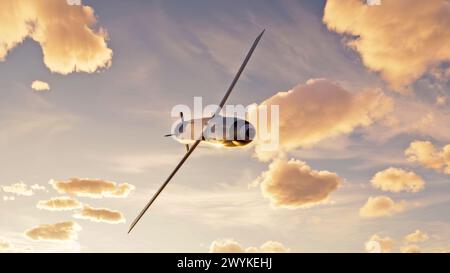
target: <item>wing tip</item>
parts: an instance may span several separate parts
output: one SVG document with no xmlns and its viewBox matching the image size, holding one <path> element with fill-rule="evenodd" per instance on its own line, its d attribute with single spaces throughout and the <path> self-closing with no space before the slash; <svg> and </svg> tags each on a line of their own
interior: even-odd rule
<svg viewBox="0 0 450 273">
<path fill-rule="evenodd" d="M 127 234 L 131 234 L 130 233 L 132 230 L 134 226 L 132 224 L 129 228 L 129 229 L 127 233 Z"/>
<path fill-rule="evenodd" d="M 266 29 L 263 29 L 259 36 L 257 37 L 260 37 L 265 33 Z"/>
</svg>

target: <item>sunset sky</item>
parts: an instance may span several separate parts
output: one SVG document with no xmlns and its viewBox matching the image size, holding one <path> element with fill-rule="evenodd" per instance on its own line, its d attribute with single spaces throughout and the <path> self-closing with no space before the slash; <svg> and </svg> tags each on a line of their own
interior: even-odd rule
<svg viewBox="0 0 450 273">
<path fill-rule="evenodd" d="M 450 2 L 446 0 L 382 0 L 380 5 L 368 5 L 359 0 L 297 1 L 291 0 L 210 1 L 206 0 L 128 1 L 110 0 L 82 1 L 48 0 L 0 0 L 0 252 L 367 252 L 377 242 L 383 252 L 449 252 L 450 245 Z M 171 108 L 179 103 L 193 106 L 194 96 L 202 96 L 204 104 L 219 103 L 253 41 L 264 28 L 265 34 L 229 99 L 228 104 L 280 105 L 280 145 L 277 151 L 263 152 L 257 144 L 237 149 L 216 148 L 201 144 L 131 233 L 127 234 L 130 223 L 185 154 L 185 147 L 170 138 L 164 138 L 177 118 L 171 116 Z"/>
</svg>

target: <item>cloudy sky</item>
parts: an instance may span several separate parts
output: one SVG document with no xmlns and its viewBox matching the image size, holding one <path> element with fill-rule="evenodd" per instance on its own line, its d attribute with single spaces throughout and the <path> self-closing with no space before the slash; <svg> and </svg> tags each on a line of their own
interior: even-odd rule
<svg viewBox="0 0 450 273">
<path fill-rule="evenodd" d="M 35 1 L 0 0 L 0 252 L 67 252 L 344 252 L 441 252 L 450 250 L 450 105 L 450 2 L 445 0 L 382 0 L 379 6 L 370 6 L 358 0 L 298 1 L 209 1 L 205 0 L 175 1 L 84 1 L 45 0 Z M 263 28 L 266 32 L 228 102 L 234 104 L 280 105 L 280 145 L 278 151 L 267 153 L 255 145 L 242 149 L 222 149 L 200 146 L 130 235 L 127 227 L 185 153 L 184 146 L 165 137 L 175 119 L 169 111 L 177 104 L 193 105 L 193 96 L 202 96 L 205 104 L 219 102 L 254 39 Z"/>
</svg>

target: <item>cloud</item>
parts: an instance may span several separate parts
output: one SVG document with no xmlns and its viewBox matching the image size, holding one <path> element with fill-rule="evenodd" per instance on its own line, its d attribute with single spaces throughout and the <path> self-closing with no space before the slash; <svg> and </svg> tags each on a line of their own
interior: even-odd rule
<svg viewBox="0 0 450 273">
<path fill-rule="evenodd" d="M 97 19 L 92 8 L 88 6 L 78 5 L 68 5 L 66 0 L 44 0 L 38 1 L 16 0 L 3 0 L 0 5 L 0 40 L 0 61 L 5 59 L 9 51 L 29 37 L 40 44 L 43 52 L 44 62 L 50 71 L 66 75 L 73 72 L 94 72 L 101 68 L 106 68 L 111 65 L 112 51 L 106 43 L 108 37 L 106 31 L 101 28 L 97 30 L 92 29 L 97 24 Z"/>
<path fill-rule="evenodd" d="M 365 244 L 365 250 L 370 253 L 387 253 L 391 252 L 395 243 L 395 240 L 387 236 L 386 237 L 382 237 L 377 234 L 373 234 Z"/>
<path fill-rule="evenodd" d="M 33 185 L 29 187 L 28 185 L 21 181 L 20 182 L 12 184 L 8 186 L 1 186 L 0 184 L 0 188 L 4 191 L 2 192 L 14 194 L 18 196 L 31 196 L 35 194 L 35 191 L 46 191 L 46 188 L 37 184 L 33 184 Z M 3 199 L 5 201 L 11 201 L 15 199 L 14 196 L 4 196 Z"/>
<path fill-rule="evenodd" d="M 250 247 L 246 249 L 246 252 L 257 253 L 285 253 L 290 251 L 289 249 L 285 247 L 282 243 L 274 241 L 268 241 L 264 243 L 258 248 L 256 247 Z"/>
<path fill-rule="evenodd" d="M 411 244 L 423 242 L 428 240 L 429 238 L 428 234 L 424 232 L 417 229 L 414 232 L 409 234 L 405 236 L 404 241 L 409 244 Z"/>
<path fill-rule="evenodd" d="M 114 182 L 99 179 L 79 178 L 72 178 L 66 181 L 62 181 L 50 180 L 50 184 L 52 185 L 55 190 L 62 194 L 64 193 L 84 197 L 98 198 L 107 197 L 112 197 L 123 198 L 128 196 L 135 188 L 133 185 L 126 183 L 118 184 Z"/>
<path fill-rule="evenodd" d="M 2 238 L 0 238 L 0 253 L 4 252 L 9 253 L 19 253 L 30 252 L 30 250 L 31 250 L 29 246 L 24 247 L 20 247 L 16 246 L 17 241 L 12 241 L 8 239 Z"/>
<path fill-rule="evenodd" d="M 310 147 L 328 138 L 334 137 L 352 132 L 355 128 L 360 127 L 368 126 L 380 119 L 388 112 L 392 110 L 393 104 L 391 99 L 378 90 L 368 90 L 362 91 L 356 94 L 351 93 L 332 81 L 325 79 L 314 79 L 306 81 L 306 84 L 299 85 L 286 92 L 280 92 L 261 103 L 259 107 L 266 106 L 279 105 L 279 142 L 281 150 L 290 151 L 302 147 Z M 256 145 L 256 154 L 260 159 L 265 160 L 269 159 L 274 154 L 264 152 L 262 145 Z"/>
<path fill-rule="evenodd" d="M 392 112 L 381 121 L 365 129 L 365 136 L 369 139 L 380 143 L 401 135 L 414 135 L 427 136 L 431 138 L 445 143 L 450 140 L 450 130 L 447 129 L 447 126 L 450 122 L 450 108 L 436 105 L 433 99 L 422 100 L 415 96 L 394 96 L 394 108 Z M 434 91 L 429 90 L 428 97 Z M 421 87 L 415 87 L 419 90 L 422 90 Z M 420 84 L 425 84 L 421 79 Z"/>
<path fill-rule="evenodd" d="M 330 193 L 336 190 L 342 179 L 337 174 L 326 171 L 318 171 L 314 170 L 304 162 L 298 160 L 292 159 L 288 161 L 284 159 L 276 159 L 269 165 L 269 169 L 263 173 L 255 182 L 260 184 L 263 196 L 270 199 L 272 205 L 276 207 L 296 208 L 313 205 L 320 203 L 327 199 Z"/>
<path fill-rule="evenodd" d="M 240 243 L 237 242 L 232 239 L 225 239 L 221 240 L 217 240 L 212 242 L 210 246 L 209 252 L 212 253 L 241 253 L 245 252 L 245 250 Z"/>
<path fill-rule="evenodd" d="M 402 253 L 420 253 L 421 251 L 420 247 L 416 245 L 405 245 L 407 246 L 402 246 L 400 250 L 401 250 Z"/>
<path fill-rule="evenodd" d="M 6 193 L 10 193 L 14 194 L 18 196 L 32 196 L 34 193 L 32 189 L 27 186 L 29 185 L 27 185 L 21 181 L 20 182 L 6 186 L 1 186 L 2 190 Z"/>
<path fill-rule="evenodd" d="M 443 0 L 432 0 L 428 1 L 416 0 L 383 0 L 380 6 L 369 6 L 358 0 L 328 0 L 324 10 L 323 21 L 329 29 L 344 34 L 349 34 L 347 44 L 359 53 L 365 66 L 374 71 L 378 71 L 393 89 L 401 91 L 408 85 L 419 78 L 430 70 L 445 62 L 450 61 L 450 10 L 450 2 Z"/>
<path fill-rule="evenodd" d="M 38 184 L 34 184 L 30 186 L 31 189 L 35 191 L 43 191 L 47 192 L 48 191 L 45 186 L 43 186 Z"/>
<path fill-rule="evenodd" d="M 241 244 L 232 239 L 224 239 L 220 240 L 216 240 L 211 243 L 209 251 L 211 253 L 246 253 L 244 252 L 251 253 L 283 253 L 291 251 L 281 243 L 274 241 L 268 241 L 264 243 L 259 247 L 249 247 L 245 249 Z"/>
<path fill-rule="evenodd" d="M 394 214 L 402 212 L 405 209 L 406 203 L 405 201 L 395 202 L 390 198 L 386 196 L 378 196 L 376 197 L 369 197 L 367 201 L 364 206 L 360 208 L 359 213 L 361 217 L 368 218 L 373 218 L 386 216 L 390 216 Z"/>
<path fill-rule="evenodd" d="M 125 222 L 125 220 L 122 213 L 118 211 L 111 210 L 104 208 L 93 208 L 87 205 L 84 205 L 82 210 L 74 215 L 75 218 L 81 219 L 85 219 L 90 220 L 96 222 L 103 222 L 107 223 L 114 224 Z"/>
<path fill-rule="evenodd" d="M 77 200 L 73 198 L 69 197 L 55 197 L 57 198 L 52 198 L 48 200 L 42 200 L 37 203 L 37 208 L 46 210 L 55 211 L 64 211 L 76 209 L 81 208 L 82 204 Z"/>
<path fill-rule="evenodd" d="M 386 237 L 382 237 L 377 234 L 373 234 L 365 244 L 365 251 L 372 253 L 387 253 L 392 251 L 394 247 L 395 240 L 387 236 Z M 405 236 L 404 241 L 405 245 L 400 248 L 400 251 L 404 253 L 416 253 L 421 252 L 420 248 L 414 244 L 426 241 L 429 239 L 429 236 L 425 233 L 419 230 L 417 230 Z"/>
<path fill-rule="evenodd" d="M 82 3 L 82 1 L 80 0 L 66 0 L 69 6 L 70 5 L 81 5 Z"/>
<path fill-rule="evenodd" d="M 65 222 L 61 222 L 53 224 L 43 224 L 25 231 L 25 236 L 30 239 L 34 240 L 43 241 L 72 241 L 77 239 L 77 234 L 82 228 L 76 223 L 72 221 L 67 221 Z"/>
<path fill-rule="evenodd" d="M 3 201 L 5 202 L 10 201 L 14 201 L 15 199 L 15 197 L 13 196 L 2 196 Z"/>
<path fill-rule="evenodd" d="M 405 151 L 405 156 L 407 156 L 408 161 L 416 162 L 427 168 L 429 168 L 444 172 L 450 174 L 450 145 L 444 146 L 442 150 L 439 151 L 431 142 L 427 141 L 414 141 L 410 143 L 410 145 Z"/>
<path fill-rule="evenodd" d="M 7 240 L 0 238 L 0 252 L 6 251 L 10 249 L 11 248 L 11 244 Z"/>
<path fill-rule="evenodd" d="M 437 104 L 435 105 L 441 105 L 439 106 L 446 105 L 447 101 L 447 98 L 443 96 L 437 96 L 436 99 L 435 103 Z"/>
<path fill-rule="evenodd" d="M 50 87 L 48 83 L 42 81 L 36 80 L 32 82 L 31 87 L 33 90 L 38 91 L 46 91 L 50 90 Z"/>
<path fill-rule="evenodd" d="M 403 191 L 412 192 L 417 192 L 423 190 L 425 184 L 422 178 L 413 172 L 409 171 L 409 172 L 399 168 L 394 168 L 392 167 L 376 173 L 372 179 L 371 182 L 374 187 L 383 190 L 381 191 L 399 192 Z"/>
</svg>

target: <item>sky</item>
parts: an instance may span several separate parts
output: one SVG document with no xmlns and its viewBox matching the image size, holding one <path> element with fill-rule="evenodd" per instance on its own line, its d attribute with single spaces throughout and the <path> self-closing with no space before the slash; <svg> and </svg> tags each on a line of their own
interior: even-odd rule
<svg viewBox="0 0 450 273">
<path fill-rule="evenodd" d="M 213 1 L 202 0 L 131 1 L 0 0 L 0 251 L 11 252 L 446 252 L 450 250 L 450 130 L 448 126 L 450 119 L 450 2 L 446 0 L 382 0 L 380 5 L 370 5 L 358 0 L 300 1 L 287 0 Z M 280 105 L 280 141 L 278 150 L 265 153 L 258 143 L 239 149 L 214 148 L 201 144 L 131 233 L 127 234 L 129 225 L 185 153 L 185 147 L 171 138 L 164 138 L 177 118 L 170 115 L 172 107 L 179 104 L 193 106 L 195 96 L 202 96 L 204 105 L 220 101 L 255 38 L 265 28 L 265 33 L 227 103 L 231 104 Z"/>
</svg>

